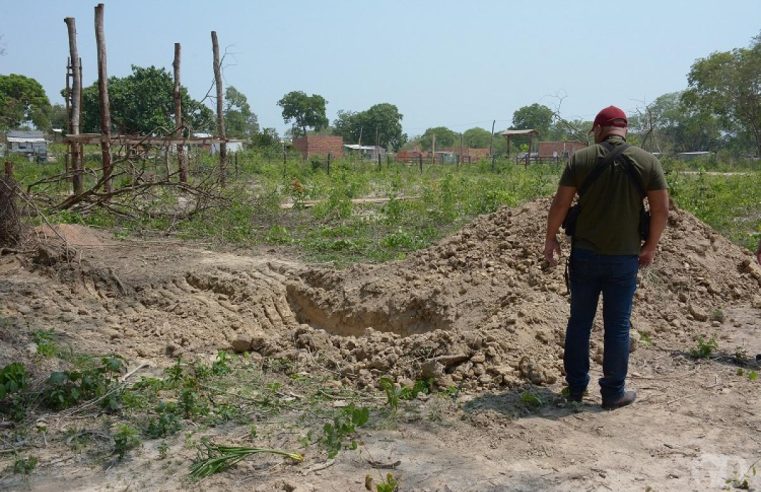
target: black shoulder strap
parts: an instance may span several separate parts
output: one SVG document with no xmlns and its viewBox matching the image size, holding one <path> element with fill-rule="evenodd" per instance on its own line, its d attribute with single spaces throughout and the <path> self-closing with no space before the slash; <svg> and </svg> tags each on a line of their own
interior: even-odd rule
<svg viewBox="0 0 761 492">
<path fill-rule="evenodd" d="M 643 198 L 647 195 L 644 189 L 643 185 L 630 160 L 626 158 L 624 158 L 623 166 L 630 180 Z"/>
<path fill-rule="evenodd" d="M 606 140 L 600 144 L 605 148 L 607 153 L 604 157 L 598 158 L 598 161 L 595 167 L 587 176 L 578 191 L 579 196 L 581 196 L 586 192 L 596 179 L 600 176 L 607 166 L 611 164 L 629 145 L 625 143 L 614 146 Z"/>
</svg>

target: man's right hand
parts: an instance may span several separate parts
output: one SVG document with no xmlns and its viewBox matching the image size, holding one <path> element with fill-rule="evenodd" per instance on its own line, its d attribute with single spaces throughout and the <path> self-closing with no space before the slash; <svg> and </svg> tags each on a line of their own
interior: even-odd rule
<svg viewBox="0 0 761 492">
<path fill-rule="evenodd" d="M 640 253 L 639 258 L 639 266 L 644 267 L 648 266 L 652 264 L 656 253 L 655 247 L 650 248 L 646 247 L 643 247 Z"/>
</svg>

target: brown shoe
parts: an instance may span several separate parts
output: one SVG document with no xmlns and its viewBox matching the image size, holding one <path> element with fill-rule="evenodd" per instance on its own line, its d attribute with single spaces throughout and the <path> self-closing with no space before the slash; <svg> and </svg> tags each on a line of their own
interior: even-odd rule
<svg viewBox="0 0 761 492">
<path fill-rule="evenodd" d="M 614 410 L 628 405 L 632 403 L 636 400 L 636 391 L 625 391 L 622 396 L 616 399 L 611 400 L 607 400 L 603 399 L 602 408 L 606 410 Z"/>
</svg>

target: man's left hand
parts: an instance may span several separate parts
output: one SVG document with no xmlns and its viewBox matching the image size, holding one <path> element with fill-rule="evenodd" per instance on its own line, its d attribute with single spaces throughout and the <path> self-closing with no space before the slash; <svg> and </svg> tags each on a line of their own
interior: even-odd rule
<svg viewBox="0 0 761 492">
<path fill-rule="evenodd" d="M 561 254 L 561 250 L 559 242 L 556 237 L 554 238 L 547 238 L 545 243 L 544 252 L 544 257 L 548 264 L 553 267 L 557 265 L 559 259 Z"/>
</svg>

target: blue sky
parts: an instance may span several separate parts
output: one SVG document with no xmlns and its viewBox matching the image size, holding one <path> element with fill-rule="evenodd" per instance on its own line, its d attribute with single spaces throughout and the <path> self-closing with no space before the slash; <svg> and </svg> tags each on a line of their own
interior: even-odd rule
<svg viewBox="0 0 761 492">
<path fill-rule="evenodd" d="M 202 99 L 213 81 L 210 30 L 217 30 L 221 45 L 228 51 L 224 69 L 225 84 L 234 86 L 246 95 L 262 126 L 286 129 L 276 102 L 289 90 L 320 94 L 328 100 L 328 117 L 333 120 L 338 110 L 362 111 L 381 101 L 396 104 L 403 115 L 404 130 L 411 136 L 423 133 L 427 127 L 445 126 L 460 132 L 477 125 L 489 129 L 494 118 L 499 130 L 509 126 L 514 110 L 536 102 L 558 109 L 565 118 L 592 119 L 599 109 L 614 103 L 631 113 L 665 93 L 685 89 L 691 63 L 713 52 L 747 46 L 761 31 L 761 2 L 757 0 L 600 2 L 547 0 L 523 1 L 336 0 L 275 2 L 234 0 L 199 1 L 115 0 L 104 2 L 109 75 L 124 76 L 130 72 L 130 65 L 171 67 L 175 41 L 183 45 L 182 77 L 193 98 Z M 39 80 L 53 103 L 63 103 L 58 91 L 64 86 L 68 44 L 64 16 L 76 17 L 85 84 L 93 83 L 97 71 L 93 22 L 95 1 L 67 0 L 0 0 L 0 45 L 6 52 L 0 59 L 0 73 L 20 73 Z"/>
</svg>

